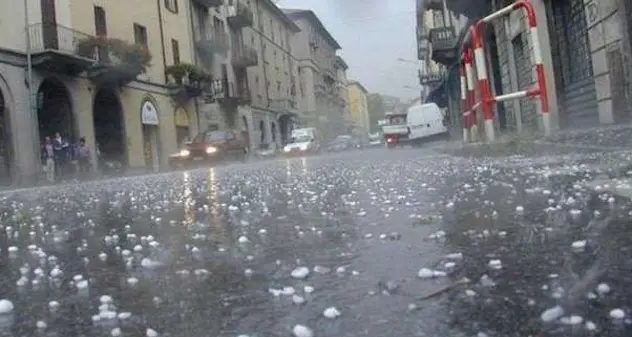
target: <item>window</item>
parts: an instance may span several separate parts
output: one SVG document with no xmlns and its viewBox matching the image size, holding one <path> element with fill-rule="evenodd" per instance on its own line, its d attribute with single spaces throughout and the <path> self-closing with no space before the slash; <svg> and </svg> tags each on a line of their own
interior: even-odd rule
<svg viewBox="0 0 632 337">
<path fill-rule="evenodd" d="M 165 8 L 174 13 L 178 13 L 178 0 L 164 0 L 164 2 Z"/>
<path fill-rule="evenodd" d="M 173 64 L 179 64 L 180 62 L 180 57 L 179 44 L 177 40 L 176 39 L 172 39 L 171 41 L 172 47 L 173 60 Z"/>
<path fill-rule="evenodd" d="M 135 43 L 143 46 L 148 47 L 148 41 L 146 27 L 143 26 L 135 23 L 134 26 L 134 33 Z"/>
</svg>

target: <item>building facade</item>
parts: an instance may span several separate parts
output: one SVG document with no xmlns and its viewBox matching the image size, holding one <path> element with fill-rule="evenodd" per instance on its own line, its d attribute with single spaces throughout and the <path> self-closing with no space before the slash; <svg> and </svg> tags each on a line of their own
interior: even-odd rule
<svg viewBox="0 0 632 337">
<path fill-rule="evenodd" d="M 363 85 L 356 81 L 349 81 L 348 86 L 348 95 L 349 107 L 354 124 L 355 133 L 364 137 L 370 132 L 370 120 L 368 108 L 367 97 L 369 93 Z"/>
<path fill-rule="evenodd" d="M 0 64 L 0 88 L 5 119 L 6 157 L 14 181 L 24 182 L 38 179 L 41 173 L 40 146 L 43 139 L 58 132 L 73 143 L 82 138 L 100 155 L 95 164 L 108 163 L 107 167 L 121 165 L 134 169 L 156 170 L 167 163 L 168 155 L 176 151 L 176 114 L 180 115 L 180 124 L 191 134 L 196 133 L 197 121 L 193 102 L 185 95 L 180 99 L 174 99 L 182 84 L 169 85 L 166 69 L 177 62 L 194 62 L 189 27 L 189 3 L 185 1 L 164 1 L 148 6 L 128 6 L 122 1 L 30 0 L 19 6 L 0 5 L 0 28 L 17 33 L 4 36 L 0 42 L 1 53 Z"/>
<path fill-rule="evenodd" d="M 536 12 L 537 26 L 536 30 L 540 43 L 553 129 L 578 128 L 628 122 L 632 116 L 631 106 L 632 100 L 632 66 L 631 62 L 632 2 L 628 0 L 585 1 L 581 0 L 531 0 Z M 528 27 L 524 13 L 517 11 L 484 27 L 485 49 L 489 63 L 488 69 L 493 92 L 496 96 L 530 88 L 537 82 Z M 501 132 L 543 132 L 540 104 L 535 100 L 508 100 L 494 106 L 494 128 Z M 421 1 L 418 13 L 418 23 L 428 10 L 443 10 L 467 17 L 470 24 L 482 17 L 511 4 L 513 1 L 500 0 L 446 1 Z M 444 90 L 448 93 L 453 123 L 460 120 L 458 91 L 458 73 L 446 77 L 438 91 Z M 455 27 L 455 52 L 460 46 L 466 28 Z M 444 60 L 431 55 L 432 59 L 451 69 L 458 60 Z M 418 39 L 420 50 L 425 43 L 422 35 Z M 426 39 L 432 44 L 431 37 Z"/>
<path fill-rule="evenodd" d="M 297 64 L 292 55 L 291 39 L 299 30 L 298 26 L 292 21 L 270 0 L 251 0 L 249 4 L 254 14 L 254 21 L 252 27 L 242 30 L 242 34 L 235 37 L 235 41 L 240 47 L 255 50 L 259 61 L 256 65 L 248 68 L 247 73 L 247 79 L 251 94 L 250 114 L 252 119 L 247 122 L 252 126 L 252 135 L 251 140 L 252 146 L 258 147 L 262 144 L 275 144 L 279 146 L 288 140 L 290 131 L 297 122 L 299 94 L 297 87 Z"/>
<path fill-rule="evenodd" d="M 345 132 L 343 122 L 344 108 L 344 101 L 339 98 L 345 89 L 337 85 L 336 53 L 341 47 L 313 12 L 309 10 L 283 9 L 287 16 L 300 28 L 300 32 L 294 35 L 292 42 L 292 49 L 298 64 L 299 89 L 302 97 L 300 109 L 302 113 L 301 120 L 302 124 L 319 128 L 325 139 L 330 139 Z"/>
<path fill-rule="evenodd" d="M 334 66 L 336 70 L 336 85 L 338 89 L 338 98 L 340 102 L 342 109 L 342 117 L 344 128 L 345 133 L 352 131 L 353 127 L 353 118 L 350 111 L 349 106 L 348 83 L 347 75 L 346 73 L 349 68 L 347 64 L 341 56 L 336 56 L 336 60 Z"/>
</svg>

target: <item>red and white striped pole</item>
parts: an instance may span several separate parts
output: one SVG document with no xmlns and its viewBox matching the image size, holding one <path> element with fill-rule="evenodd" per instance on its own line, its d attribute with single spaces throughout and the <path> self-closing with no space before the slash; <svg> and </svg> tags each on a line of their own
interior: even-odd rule
<svg viewBox="0 0 632 337">
<path fill-rule="evenodd" d="M 470 137 L 469 137 L 471 141 L 476 141 L 478 133 L 478 124 L 476 110 L 475 105 L 476 97 L 474 75 L 472 64 L 473 59 L 472 54 L 471 48 L 468 46 L 465 51 L 465 66 L 467 85 L 467 100 L 469 125 Z"/>
<path fill-rule="evenodd" d="M 549 109 L 549 105 L 547 89 L 543 63 L 541 46 L 537 28 L 537 22 L 535 10 L 532 4 L 529 1 L 524 0 L 516 2 L 513 6 L 513 9 L 516 10 L 522 8 L 526 10 L 528 24 L 533 48 L 534 60 L 536 69 L 537 83 L 537 87 L 530 90 L 527 95 L 531 97 L 539 95 L 540 101 L 543 126 L 545 135 L 550 136 L 552 132 L 551 118 Z"/>
<path fill-rule="evenodd" d="M 460 65 L 460 73 L 461 95 L 462 122 L 463 136 L 463 142 L 466 143 L 469 141 L 468 138 L 469 129 L 468 120 L 468 115 L 469 111 L 467 99 L 467 85 L 465 75 L 464 65 L 464 61 L 462 58 Z"/>
<path fill-rule="evenodd" d="M 476 68 L 479 85 L 481 92 L 481 104 L 483 112 L 484 122 L 484 127 L 487 141 L 495 141 L 495 133 L 493 121 L 493 101 L 490 84 L 487 73 L 486 61 L 482 38 L 479 31 L 480 26 L 484 21 L 479 21 L 472 26 L 472 40 L 474 51 L 475 64 Z"/>
</svg>

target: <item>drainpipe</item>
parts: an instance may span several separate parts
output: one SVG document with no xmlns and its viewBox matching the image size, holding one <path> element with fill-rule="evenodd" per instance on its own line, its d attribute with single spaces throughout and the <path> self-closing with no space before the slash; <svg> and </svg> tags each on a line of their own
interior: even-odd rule
<svg viewBox="0 0 632 337">
<path fill-rule="evenodd" d="M 270 109 L 270 101 L 269 88 L 267 72 L 265 61 L 265 52 L 263 47 L 264 45 L 263 32 L 259 31 L 260 42 L 262 53 L 262 58 L 263 74 L 265 83 L 266 103 L 266 107 Z M 259 1 L 257 0 L 256 5 L 257 16 L 260 20 L 259 13 Z M 242 44 L 243 42 L 243 33 L 242 35 Z"/>
<path fill-rule="evenodd" d="M 197 52 L 195 48 L 195 27 L 194 22 L 193 3 L 191 0 L 189 3 L 189 17 L 191 33 L 190 36 L 193 38 L 189 40 L 190 45 L 190 49 L 193 54 L 193 61 L 197 66 L 199 63 Z M 197 118 L 196 117 L 197 123 L 197 129 L 198 133 L 202 131 L 201 129 L 201 125 L 199 107 L 198 99 L 194 97 L 194 105 L 195 111 Z"/>
<path fill-rule="evenodd" d="M 29 30 L 29 21 L 28 0 L 23 0 L 24 10 L 24 14 L 25 24 L 24 28 L 26 41 L 27 73 L 27 81 L 28 107 L 29 111 L 28 116 L 31 117 L 31 121 L 37 121 L 37 117 L 35 111 L 33 84 L 33 75 L 31 41 Z M 39 129 L 31 127 L 31 138 L 33 141 L 34 154 L 41 155 L 41 150 L 37 144 L 39 144 Z M 21 176 L 20 180 L 30 179 L 30 172 L 27 172 L 27 177 Z M 24 183 L 24 181 L 20 181 L 20 183 Z"/>
<path fill-rule="evenodd" d="M 165 85 L 167 82 L 167 77 L 166 70 L 167 66 L 166 57 L 165 45 L 164 36 L 164 31 L 163 24 L 162 11 L 161 0 L 156 0 L 158 11 L 159 29 L 161 41 L 161 49 L 163 61 L 163 77 Z"/>
</svg>

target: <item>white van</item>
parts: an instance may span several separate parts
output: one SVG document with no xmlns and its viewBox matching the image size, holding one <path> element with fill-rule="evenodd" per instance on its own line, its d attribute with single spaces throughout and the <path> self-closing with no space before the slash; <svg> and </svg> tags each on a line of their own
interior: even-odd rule
<svg viewBox="0 0 632 337">
<path fill-rule="evenodd" d="M 389 124 L 383 126 L 383 134 L 388 147 L 394 147 L 398 145 L 407 143 L 417 145 L 429 140 L 437 138 L 445 138 L 449 137 L 447 125 L 445 125 L 445 112 L 434 103 L 427 103 L 425 104 L 417 104 L 412 106 L 407 109 L 406 113 L 394 114 L 388 115 Z"/>
<path fill-rule="evenodd" d="M 283 147 L 283 152 L 286 154 L 298 154 L 315 153 L 320 150 L 320 142 L 319 135 L 316 128 L 300 128 L 292 130 L 291 135 L 291 141 Z"/>
</svg>

